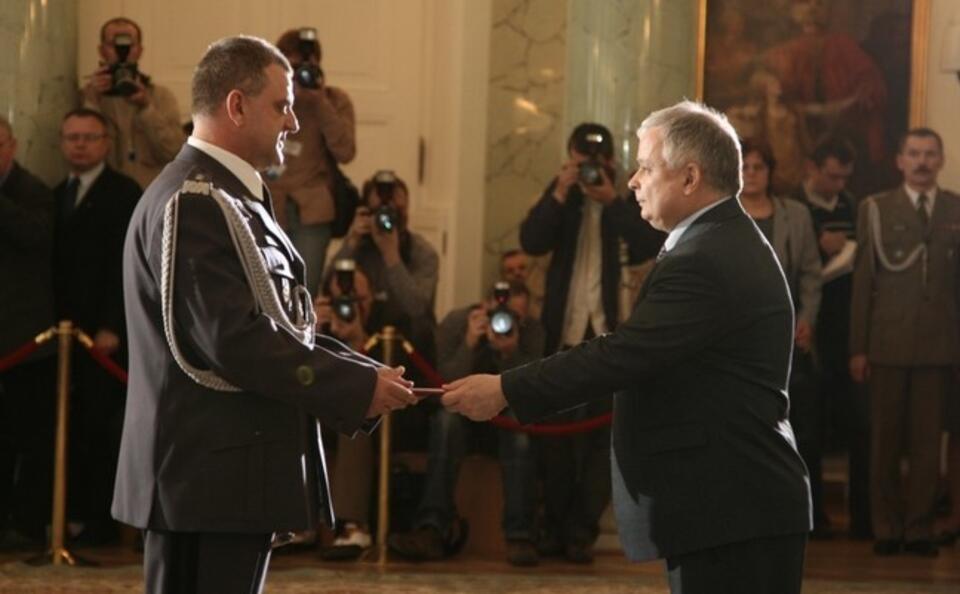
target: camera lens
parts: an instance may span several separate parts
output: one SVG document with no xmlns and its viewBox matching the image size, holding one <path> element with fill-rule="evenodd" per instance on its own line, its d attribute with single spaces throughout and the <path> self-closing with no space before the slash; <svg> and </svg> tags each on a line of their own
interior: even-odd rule
<svg viewBox="0 0 960 594">
<path fill-rule="evenodd" d="M 377 209 L 375 218 L 377 226 L 384 232 L 392 232 L 396 226 L 396 212 L 394 208 L 389 205 L 384 205 Z"/>
<path fill-rule="evenodd" d="M 591 186 L 602 185 L 603 181 L 600 164 L 592 162 L 585 162 L 580 164 L 578 178 L 581 183 Z"/>
<path fill-rule="evenodd" d="M 490 317 L 490 326 L 494 333 L 500 335 L 507 335 L 511 333 L 513 329 L 514 320 L 511 312 L 497 308 Z"/>
<path fill-rule="evenodd" d="M 352 298 L 345 296 L 341 296 L 334 299 L 332 306 L 333 308 L 334 315 L 341 320 L 348 323 L 353 321 L 356 318 L 357 312 L 354 301 Z"/>
</svg>

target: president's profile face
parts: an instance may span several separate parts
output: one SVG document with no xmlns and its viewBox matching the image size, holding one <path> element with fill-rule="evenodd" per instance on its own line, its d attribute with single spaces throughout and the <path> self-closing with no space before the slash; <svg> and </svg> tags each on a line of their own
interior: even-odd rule
<svg viewBox="0 0 960 594">
<path fill-rule="evenodd" d="M 680 168 L 674 169 L 669 168 L 663 156 L 663 141 L 662 132 L 659 128 L 641 129 L 638 135 L 639 140 L 637 162 L 638 169 L 628 184 L 641 208 L 642 217 L 658 230 L 668 232 L 683 218 L 680 214 L 683 208 L 682 203 L 684 197 L 683 188 L 684 177 Z"/>
</svg>

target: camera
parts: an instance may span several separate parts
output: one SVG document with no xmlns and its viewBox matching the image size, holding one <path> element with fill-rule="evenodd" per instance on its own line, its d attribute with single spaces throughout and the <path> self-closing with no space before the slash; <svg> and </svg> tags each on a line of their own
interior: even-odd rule
<svg viewBox="0 0 960 594">
<path fill-rule="evenodd" d="M 353 259 L 344 258 L 334 261 L 335 281 L 341 293 L 330 301 L 334 315 L 343 322 L 350 323 L 357 317 L 357 299 L 354 290 L 354 280 L 356 264 Z"/>
<path fill-rule="evenodd" d="M 294 80 L 303 87 L 311 89 L 318 89 L 324 80 L 324 74 L 317 62 L 319 58 L 319 45 L 317 39 L 317 32 L 315 28 L 300 28 L 299 33 L 299 42 L 298 49 L 302 62 L 296 65 L 294 72 Z M 316 58 L 316 61 L 310 61 L 311 57 Z"/>
<path fill-rule="evenodd" d="M 510 295 L 510 284 L 504 281 L 499 281 L 494 285 L 493 294 L 496 305 L 487 312 L 491 329 L 495 334 L 503 336 L 509 335 L 513 332 L 516 325 L 516 318 L 514 312 L 507 306 Z"/>
<path fill-rule="evenodd" d="M 599 133 L 589 133 L 584 136 L 580 148 L 585 149 L 582 151 L 589 159 L 579 164 L 578 179 L 582 184 L 589 186 L 597 186 L 603 184 L 603 171 L 604 165 L 600 159 L 601 149 L 603 142 L 603 135 Z"/>
<path fill-rule="evenodd" d="M 120 96 L 129 96 L 137 92 L 138 88 L 136 83 L 139 77 L 137 63 L 127 61 L 133 44 L 133 37 L 127 34 L 117 34 L 112 41 L 118 58 L 118 62 L 110 65 L 110 72 L 112 80 L 111 87 L 106 94 Z"/>
<path fill-rule="evenodd" d="M 398 183 L 395 173 L 391 170 L 380 170 L 374 176 L 373 180 L 375 190 L 380 199 L 380 205 L 373 213 L 375 223 L 380 230 L 384 232 L 392 232 L 397 226 L 399 218 L 397 210 L 393 203 L 395 193 Z"/>
</svg>

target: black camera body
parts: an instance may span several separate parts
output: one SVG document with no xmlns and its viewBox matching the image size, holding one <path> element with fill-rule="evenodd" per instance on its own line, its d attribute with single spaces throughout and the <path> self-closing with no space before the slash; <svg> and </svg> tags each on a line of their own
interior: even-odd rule
<svg viewBox="0 0 960 594">
<path fill-rule="evenodd" d="M 397 178 L 395 174 L 392 170 L 380 170 L 375 174 L 373 179 L 375 190 L 380 200 L 380 206 L 373 212 L 374 222 L 381 231 L 389 233 L 393 231 L 397 228 L 399 220 L 399 214 L 393 203 L 394 199 L 394 195 L 397 187 Z"/>
<path fill-rule="evenodd" d="M 349 323 L 355 320 L 357 316 L 357 299 L 354 289 L 354 283 L 356 264 L 353 259 L 345 258 L 334 261 L 335 281 L 341 293 L 330 301 L 334 315 L 343 322 Z"/>
<path fill-rule="evenodd" d="M 129 34 L 117 34 L 113 40 L 113 44 L 119 61 L 110 65 L 111 87 L 105 94 L 119 96 L 129 96 L 137 92 L 139 75 L 137 63 L 127 61 L 134 41 Z"/>
<path fill-rule="evenodd" d="M 496 305 L 487 311 L 490 327 L 494 334 L 503 336 L 510 335 L 516 327 L 516 316 L 512 310 L 508 307 L 508 303 L 510 295 L 510 287 L 509 283 L 502 281 L 498 281 L 494 286 L 493 295 Z"/>
<path fill-rule="evenodd" d="M 317 32 L 315 28 L 300 28 L 299 33 L 299 42 L 298 49 L 302 62 L 295 66 L 293 79 L 304 88 L 318 89 L 324 81 L 324 74 L 319 64 L 319 45 L 317 39 Z M 316 57 L 316 62 L 309 60 Z"/>
<path fill-rule="evenodd" d="M 589 133 L 584 136 L 579 148 L 583 148 L 583 153 L 587 156 L 587 160 L 579 164 L 578 179 L 583 185 L 590 186 L 598 186 L 603 184 L 603 177 L 604 165 L 600 158 L 603 141 L 603 135 L 598 133 Z"/>
</svg>

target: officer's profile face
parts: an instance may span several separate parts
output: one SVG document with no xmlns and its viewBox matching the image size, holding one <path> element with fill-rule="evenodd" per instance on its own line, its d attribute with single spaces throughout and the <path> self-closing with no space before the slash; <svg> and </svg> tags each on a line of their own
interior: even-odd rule
<svg viewBox="0 0 960 594">
<path fill-rule="evenodd" d="M 95 167 L 105 160 L 110 147 L 110 142 L 107 131 L 100 121 L 94 117 L 72 116 L 62 122 L 61 131 L 61 148 L 65 159 L 72 171 L 80 173 L 87 171 Z"/>
<path fill-rule="evenodd" d="M 143 49 L 139 35 L 136 28 L 131 24 L 123 22 L 115 22 L 107 25 L 104 31 L 104 36 L 99 48 L 100 55 L 104 62 L 108 64 L 113 64 L 119 62 L 119 57 L 117 53 L 114 41 L 118 35 L 128 35 L 132 41 L 129 53 L 127 57 L 127 62 L 139 62 Z"/>
<path fill-rule="evenodd" d="M 299 127 L 293 108 L 294 99 L 292 81 L 289 73 L 278 64 L 272 64 L 265 69 L 267 83 L 260 93 L 254 96 L 244 95 L 242 104 L 244 133 L 249 149 L 248 160 L 256 169 L 265 169 L 269 167 L 282 164 L 284 159 L 283 147 L 287 134 L 296 132 Z"/>
</svg>

